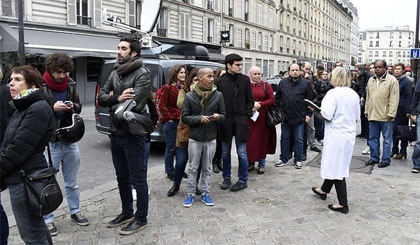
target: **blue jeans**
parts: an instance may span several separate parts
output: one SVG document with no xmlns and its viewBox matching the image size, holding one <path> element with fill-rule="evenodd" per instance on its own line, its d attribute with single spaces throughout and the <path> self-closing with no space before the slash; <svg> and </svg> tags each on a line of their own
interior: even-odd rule
<svg viewBox="0 0 420 245">
<path fill-rule="evenodd" d="M 175 170 L 173 162 L 174 162 L 174 158 L 176 154 L 176 146 L 177 127 L 179 123 L 179 120 L 175 120 L 172 122 L 167 122 L 163 123 L 163 130 L 165 138 L 166 145 L 165 154 L 165 173 L 168 175 L 174 175 Z"/>
<path fill-rule="evenodd" d="M 413 153 L 412 158 L 414 167 L 415 167 L 420 169 L 420 123 L 420 115 L 417 115 L 416 131 L 417 135 L 417 139 L 416 144 L 415 144 Z"/>
<path fill-rule="evenodd" d="M 189 157 L 188 152 L 188 148 L 176 147 L 176 161 L 175 168 L 174 183 L 180 184 L 182 180 Z M 200 164 L 198 169 L 197 176 L 197 184 L 200 177 L 201 169 L 201 164 Z"/>
<path fill-rule="evenodd" d="M 379 159 L 380 151 L 380 136 L 381 131 L 384 139 L 383 141 L 382 162 L 389 165 L 391 161 L 390 157 L 392 144 L 392 140 L 393 122 L 369 121 L 369 145 L 371 153 L 371 160 L 376 161 L 374 162 L 379 162 L 380 158 Z"/>
<path fill-rule="evenodd" d="M 241 143 L 237 141 L 236 135 L 235 137 L 236 149 L 238 157 L 239 162 L 238 171 L 238 177 L 240 182 L 245 183 L 248 181 L 248 169 L 247 171 L 248 164 L 246 146 L 246 142 Z M 222 148 L 223 170 L 223 178 L 226 179 L 231 179 L 231 149 L 232 143 L 230 142 L 228 143 L 222 142 Z"/>
<path fill-rule="evenodd" d="M 294 139 L 294 163 L 301 162 L 303 157 L 304 133 L 304 123 L 303 123 L 296 125 L 290 125 L 287 123 L 282 123 L 281 126 L 281 149 L 280 160 L 285 163 L 287 163 L 289 159 L 290 155 L 290 150 L 289 152 L 290 144 L 290 137 L 293 133 Z"/>
<path fill-rule="evenodd" d="M 0 202 L 0 240 L 0 244 L 3 245 L 7 244 L 9 233 L 9 228 L 8 219 L 6 214 L 1 203 L 1 199 Z"/>
<path fill-rule="evenodd" d="M 39 245 L 44 244 L 52 244 L 52 242 L 49 231 L 42 217 L 37 217 L 30 212 L 27 202 L 23 201 L 24 197 L 23 198 L 24 193 L 23 184 L 13 184 L 8 186 L 10 195 L 11 204 L 21 239 L 27 244 L 35 244 Z"/>
<path fill-rule="evenodd" d="M 119 191 L 122 204 L 122 212 L 133 216 L 133 200 L 131 186 L 133 186 L 137 193 L 137 209 L 134 215 L 137 220 L 142 221 L 147 221 L 148 205 L 149 200 L 147 180 L 147 166 L 146 157 L 148 154 L 146 148 L 146 136 L 124 136 L 110 135 L 110 142 L 113 162 L 116 173 Z"/>
<path fill-rule="evenodd" d="M 61 172 L 63 176 L 65 187 L 66 196 L 70 214 L 80 213 L 80 191 L 79 187 L 77 183 L 77 176 L 80 165 L 81 155 L 77 143 L 66 143 L 58 141 L 56 142 L 49 142 L 53 164 L 56 169 L 60 169 L 61 164 Z M 50 213 L 44 216 L 44 220 L 47 224 L 53 222 L 54 222 L 54 213 Z M 48 152 L 44 152 L 45 156 L 48 163 Z"/>
</svg>

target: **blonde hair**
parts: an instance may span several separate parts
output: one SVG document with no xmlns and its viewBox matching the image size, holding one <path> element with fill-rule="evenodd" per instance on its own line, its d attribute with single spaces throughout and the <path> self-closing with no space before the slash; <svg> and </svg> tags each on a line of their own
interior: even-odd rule
<svg viewBox="0 0 420 245">
<path fill-rule="evenodd" d="M 335 87 L 350 87 L 351 83 L 350 78 L 350 72 L 346 69 L 342 67 L 336 67 L 332 72 L 331 80 L 331 84 Z"/>
</svg>

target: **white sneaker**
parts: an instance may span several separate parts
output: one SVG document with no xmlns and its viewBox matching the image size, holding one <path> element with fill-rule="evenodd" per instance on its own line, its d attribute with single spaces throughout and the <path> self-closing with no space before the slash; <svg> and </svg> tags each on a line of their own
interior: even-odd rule
<svg viewBox="0 0 420 245">
<path fill-rule="evenodd" d="M 368 145 L 362 152 L 363 155 L 370 155 L 370 148 Z"/>
<path fill-rule="evenodd" d="M 296 170 L 297 169 L 301 169 L 302 167 L 302 163 L 300 162 L 296 162 L 295 165 Z"/>
<path fill-rule="evenodd" d="M 286 163 L 285 163 L 280 160 L 279 160 L 275 163 L 275 167 L 282 167 L 288 165 L 287 161 Z"/>
<path fill-rule="evenodd" d="M 132 194 L 134 202 L 135 201 L 137 200 L 137 193 L 135 189 L 132 189 Z"/>
</svg>

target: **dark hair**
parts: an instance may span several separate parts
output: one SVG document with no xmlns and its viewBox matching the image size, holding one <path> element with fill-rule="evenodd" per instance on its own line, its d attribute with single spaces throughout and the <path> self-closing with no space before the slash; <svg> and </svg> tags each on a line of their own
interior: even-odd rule
<svg viewBox="0 0 420 245">
<path fill-rule="evenodd" d="M 186 93 L 190 91 L 190 87 L 193 82 L 194 77 L 196 77 L 198 73 L 199 69 L 197 68 L 195 68 L 190 71 L 183 88 Z"/>
<path fill-rule="evenodd" d="M 402 63 L 400 62 L 396 64 L 392 67 L 394 68 L 398 66 L 400 66 L 404 72 L 405 70 L 405 65 Z"/>
<path fill-rule="evenodd" d="M 301 68 L 299 65 L 300 64 L 294 63 L 293 63 L 288 66 L 288 70 L 286 71 L 290 72 L 290 67 L 293 65 L 298 65 L 299 69 L 300 72 Z"/>
<path fill-rule="evenodd" d="M 41 88 L 42 86 L 43 80 L 41 75 L 39 71 L 35 68 L 29 65 L 23 65 L 25 66 L 20 66 L 12 68 L 11 70 L 11 74 L 13 73 L 22 75 L 23 76 L 28 87 L 30 87 L 34 86 L 37 88 Z"/>
<path fill-rule="evenodd" d="M 64 72 L 72 72 L 74 68 L 74 65 L 72 60 L 69 55 L 68 55 L 64 53 L 53 53 L 52 55 L 47 58 L 45 62 L 46 68 L 50 73 L 57 72 L 62 69 Z"/>
<path fill-rule="evenodd" d="M 234 53 L 230 54 L 229 54 L 225 57 L 225 61 L 226 69 L 227 71 L 227 64 L 234 65 L 232 64 L 236 61 L 242 61 L 243 58 L 239 55 Z"/>
<path fill-rule="evenodd" d="M 134 50 L 137 54 L 135 57 L 140 57 L 141 55 L 141 45 L 139 41 L 137 39 L 128 37 L 122 37 L 120 40 L 120 42 L 124 41 L 129 43 L 130 45 L 130 50 L 129 54 L 131 55 Z"/>
<path fill-rule="evenodd" d="M 183 65 L 177 65 L 173 66 L 170 70 L 169 75 L 168 84 L 175 83 L 177 82 L 177 74 L 182 70 L 180 69 L 184 68 L 187 76 L 187 70 L 185 66 Z"/>
<path fill-rule="evenodd" d="M 385 60 L 377 60 L 373 63 L 374 65 L 378 62 L 382 62 L 383 66 L 386 68 L 387 68 L 387 64 Z"/>
<path fill-rule="evenodd" d="M 226 69 L 222 67 L 218 67 L 215 72 L 214 78 L 215 76 L 215 78 L 219 77 L 221 72 L 225 70 Z"/>
</svg>

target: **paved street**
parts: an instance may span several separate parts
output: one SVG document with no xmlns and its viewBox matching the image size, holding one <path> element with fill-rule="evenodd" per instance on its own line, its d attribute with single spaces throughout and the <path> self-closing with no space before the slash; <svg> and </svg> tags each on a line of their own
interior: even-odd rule
<svg viewBox="0 0 420 245">
<path fill-rule="evenodd" d="M 221 174 L 212 174 L 212 195 L 215 202 L 214 207 L 207 207 L 201 201 L 196 201 L 191 208 L 184 208 L 182 204 L 185 196 L 185 179 L 181 187 L 181 191 L 175 196 L 170 198 L 165 195 L 172 183 L 164 177 L 164 165 L 160 164 L 149 169 L 150 204 L 147 228 L 129 236 L 118 235 L 118 230 L 107 228 L 105 224 L 120 212 L 119 199 L 116 182 L 112 181 L 82 193 L 82 210 L 92 223 L 86 227 L 79 227 L 69 219 L 65 204 L 55 212 L 57 216 L 56 223 L 60 234 L 54 238 L 55 244 L 265 244 L 420 244 L 420 220 L 418 216 L 420 176 L 410 173 L 411 159 L 399 161 L 394 160 L 391 167 L 383 169 L 363 167 L 360 159 L 364 159 L 360 153 L 366 144 L 365 140 L 358 139 L 355 151 L 351 174 L 347 181 L 350 212 L 346 215 L 330 211 L 326 206 L 336 202 L 335 190 L 324 202 L 312 193 L 311 187 L 320 185 L 319 168 L 317 162 L 320 156 L 310 151 L 309 158 L 303 169 L 297 170 L 291 165 L 279 169 L 272 165 L 278 156 L 269 156 L 265 175 L 257 175 L 255 171 L 250 174 L 248 188 L 237 193 L 222 190 L 218 187 L 222 180 Z M 15 226 L 11 230 L 10 244 L 22 244 Z M 408 146 L 411 157 L 412 146 Z M 236 166 L 232 172 L 237 173 Z"/>
</svg>

